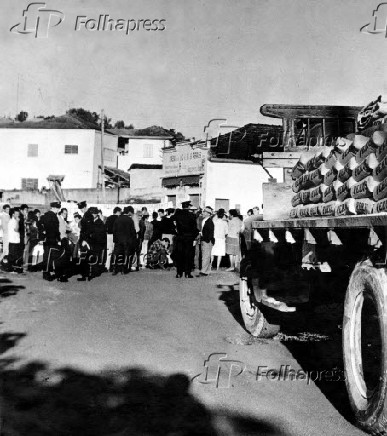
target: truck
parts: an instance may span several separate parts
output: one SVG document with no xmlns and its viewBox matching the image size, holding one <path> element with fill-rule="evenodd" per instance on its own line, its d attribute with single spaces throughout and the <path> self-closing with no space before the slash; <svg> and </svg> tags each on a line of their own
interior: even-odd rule
<svg viewBox="0 0 387 436">
<path fill-rule="evenodd" d="M 263 186 L 263 220 L 253 221 L 255 244 L 241 262 L 239 285 L 240 308 L 245 328 L 252 336 L 269 338 L 277 335 L 280 329 L 280 313 L 290 314 L 297 311 L 297 305 L 286 301 L 287 287 L 303 292 L 308 291 L 311 311 L 318 295 L 329 287 L 343 303 L 344 309 L 342 324 L 342 347 L 346 386 L 350 404 L 357 424 L 366 431 L 376 435 L 387 435 L 387 213 L 340 216 L 324 216 L 289 218 L 291 192 L 291 169 L 299 159 L 302 153 L 315 153 L 304 143 L 297 149 L 297 134 L 294 130 L 297 123 L 305 130 L 305 137 L 311 136 L 311 130 L 318 124 L 324 129 L 328 123 L 324 117 L 331 114 L 330 123 L 337 119 L 337 124 L 352 121 L 353 131 L 356 131 L 356 108 L 352 108 L 343 115 L 342 109 L 301 107 L 270 106 L 264 105 L 260 111 L 266 115 L 276 113 L 284 118 L 284 108 L 288 110 L 288 119 L 283 119 L 284 137 L 293 139 L 290 147 L 286 144 L 281 152 L 263 153 L 263 163 L 265 167 L 284 168 L 284 183 L 268 183 Z M 362 135 L 369 136 L 377 129 L 387 131 L 387 123 L 363 130 Z"/>
</svg>

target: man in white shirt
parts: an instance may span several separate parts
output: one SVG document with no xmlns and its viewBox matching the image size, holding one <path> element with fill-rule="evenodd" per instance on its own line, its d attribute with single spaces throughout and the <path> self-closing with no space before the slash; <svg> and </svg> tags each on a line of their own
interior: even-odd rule
<svg viewBox="0 0 387 436">
<path fill-rule="evenodd" d="M 15 272 L 23 272 L 22 264 L 23 266 L 23 248 L 21 244 L 20 229 L 20 212 L 19 208 L 15 208 L 10 210 L 10 219 L 8 223 L 9 252 L 8 256 L 8 260 L 9 270 Z"/>
<path fill-rule="evenodd" d="M 3 248 L 3 257 L 8 256 L 9 250 L 8 226 L 8 224 L 10 219 L 10 215 L 9 214 L 10 208 L 9 204 L 5 204 L 4 206 L 3 204 L 3 210 L 1 214 L 0 215 L 0 226 L 2 230 Z"/>
<path fill-rule="evenodd" d="M 202 268 L 197 277 L 202 277 L 208 276 L 211 270 L 211 256 L 212 248 L 215 242 L 214 233 L 214 224 L 212 218 L 213 210 L 210 206 L 206 206 L 203 211 L 204 218 L 202 221 L 201 239 L 202 259 Z"/>
</svg>

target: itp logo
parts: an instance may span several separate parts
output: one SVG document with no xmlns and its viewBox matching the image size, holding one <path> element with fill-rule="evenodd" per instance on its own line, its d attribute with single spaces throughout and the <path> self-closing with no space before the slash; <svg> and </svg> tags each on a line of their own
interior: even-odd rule
<svg viewBox="0 0 387 436">
<path fill-rule="evenodd" d="M 237 377 L 243 373 L 247 366 L 242 361 L 231 360 L 227 359 L 227 354 L 223 353 L 212 353 L 204 363 L 205 370 L 204 372 L 193 377 L 192 380 L 201 384 L 211 385 L 217 388 L 230 388 L 232 385 L 232 379 Z"/>
<path fill-rule="evenodd" d="M 218 156 L 223 155 L 229 155 L 231 151 L 231 146 L 233 139 L 233 130 L 238 129 L 241 136 L 237 142 L 241 141 L 245 138 L 246 134 L 245 129 L 239 126 L 230 124 L 227 124 L 227 118 L 213 118 L 205 125 L 203 130 L 206 136 L 206 140 L 212 140 L 216 138 L 216 143 L 212 145 L 217 148 L 218 142 L 220 136 L 224 136 L 228 135 L 228 146 L 226 151 L 217 153 Z M 242 135 L 242 128 L 244 133 Z"/>
<path fill-rule="evenodd" d="M 372 18 L 372 22 L 369 23 L 361 27 L 360 32 L 368 34 L 375 34 L 384 33 L 387 39 L 387 3 L 380 3 L 375 10 L 373 10 Z"/>
<path fill-rule="evenodd" d="M 64 19 L 64 14 L 60 11 L 56 10 L 46 9 L 46 3 L 30 3 L 22 13 L 23 21 L 11 27 L 10 31 L 19 34 L 34 34 L 35 38 L 48 38 L 49 28 L 58 26 Z"/>
</svg>

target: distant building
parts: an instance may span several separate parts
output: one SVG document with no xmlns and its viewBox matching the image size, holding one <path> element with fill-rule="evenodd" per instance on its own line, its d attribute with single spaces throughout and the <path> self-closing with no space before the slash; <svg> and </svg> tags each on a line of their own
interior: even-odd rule
<svg viewBox="0 0 387 436">
<path fill-rule="evenodd" d="M 154 126 L 144 129 L 109 129 L 108 132 L 118 136 L 118 168 L 127 171 L 133 164 L 154 165 L 162 165 L 162 152 L 163 148 L 170 147 L 172 144 L 173 137 L 170 132 L 160 127 Z"/>
<path fill-rule="evenodd" d="M 101 184 L 101 132 L 97 126 L 86 123 L 74 117 L 66 115 L 37 122 L 8 123 L 0 123 L 0 189 L 40 189 L 44 186 L 48 187 L 49 183 L 46 177 L 64 176 L 62 184 L 63 188 L 95 188 Z M 103 140 L 103 147 L 104 165 L 114 170 L 117 166 L 118 146 L 118 137 L 110 133 L 105 133 Z"/>
</svg>

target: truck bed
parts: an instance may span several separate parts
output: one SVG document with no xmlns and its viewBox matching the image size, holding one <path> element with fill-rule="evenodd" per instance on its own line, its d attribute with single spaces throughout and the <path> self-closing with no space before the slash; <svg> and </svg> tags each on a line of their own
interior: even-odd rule
<svg viewBox="0 0 387 436">
<path fill-rule="evenodd" d="M 366 228 L 387 226 L 387 213 L 385 214 L 357 215 L 357 216 L 329 217 L 304 218 L 300 219 L 272 220 L 274 221 L 254 221 L 252 225 L 253 229 L 268 229 L 315 228 L 325 228 L 329 229 L 342 228 Z"/>
</svg>

